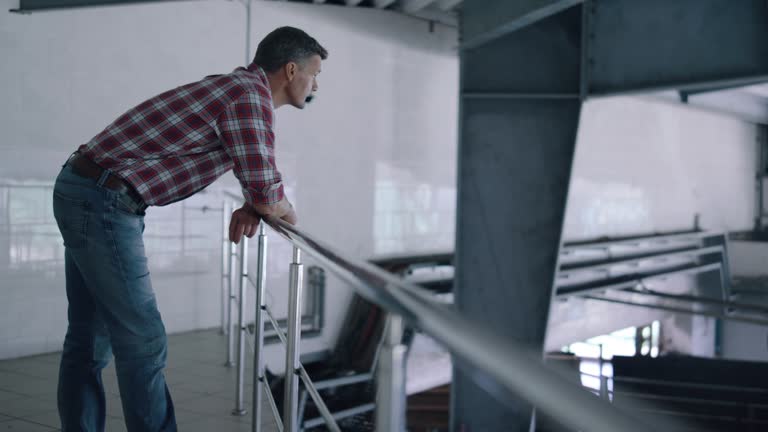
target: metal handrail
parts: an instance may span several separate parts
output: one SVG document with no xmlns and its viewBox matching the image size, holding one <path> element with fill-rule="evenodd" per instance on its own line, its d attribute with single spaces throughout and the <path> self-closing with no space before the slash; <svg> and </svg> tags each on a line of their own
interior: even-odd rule
<svg viewBox="0 0 768 432">
<path fill-rule="evenodd" d="M 707 405 L 719 407 L 725 406 L 768 409 L 768 404 L 757 403 L 741 401 L 737 402 L 728 400 L 699 398 L 663 395 L 649 393 L 625 391 L 614 391 L 615 395 L 619 396 L 654 400 L 676 402 L 680 402 L 703 405 Z"/>
<path fill-rule="evenodd" d="M 694 389 L 713 390 L 736 391 L 753 393 L 768 394 L 768 389 L 757 387 L 752 387 L 737 385 L 714 384 L 679 381 L 674 381 L 666 379 L 658 379 L 635 377 L 630 377 L 614 376 L 613 379 L 618 383 L 628 383 L 651 384 L 659 386 Z"/>
<path fill-rule="evenodd" d="M 608 303 L 640 307 L 690 315 L 696 315 L 728 320 L 743 322 L 762 325 L 768 325 L 768 319 L 753 318 L 746 316 L 739 316 L 730 314 L 698 310 L 694 310 L 671 306 L 657 304 L 653 304 L 607 297 L 596 294 L 584 294 L 576 293 L 580 298 Z M 645 294 L 641 291 L 627 291 L 623 294 Z"/>
<path fill-rule="evenodd" d="M 694 266 L 671 268 L 655 271 L 651 273 L 628 275 L 624 275 L 620 278 L 615 278 L 619 282 L 605 281 L 600 280 L 589 282 L 579 285 L 575 285 L 557 287 L 557 296 L 580 296 L 594 292 L 601 292 L 609 290 L 618 290 L 630 288 L 640 285 L 647 285 L 646 282 L 654 281 L 657 279 L 663 280 L 671 276 L 684 275 L 690 275 L 708 272 L 718 270 L 722 270 L 722 263 L 718 262 L 709 264 L 699 264 Z"/>
<path fill-rule="evenodd" d="M 261 390 L 267 380 L 263 366 L 263 345 L 262 322 L 265 317 L 272 320 L 264 302 L 264 292 L 266 268 L 266 223 L 294 246 L 294 257 L 290 267 L 289 326 L 285 334 L 286 344 L 286 370 L 283 417 L 275 416 L 278 425 L 287 432 L 298 430 L 297 405 L 297 380 L 301 380 L 303 367 L 299 360 L 298 308 L 301 302 L 303 268 L 301 262 L 301 253 L 306 252 L 343 280 L 349 282 L 358 293 L 389 312 L 389 327 L 379 348 L 383 350 L 376 368 L 377 388 L 376 421 L 378 431 L 401 431 L 405 429 L 405 380 L 404 347 L 400 341 L 403 320 L 434 338 L 452 353 L 455 366 L 460 368 L 479 385 L 505 403 L 521 397 L 554 419 L 575 429 L 604 432 L 620 430 L 630 432 L 649 430 L 645 420 L 621 411 L 560 376 L 555 369 L 544 364 L 540 352 L 522 347 L 497 335 L 494 330 L 460 316 L 453 308 L 435 300 L 431 293 L 382 270 L 371 264 L 346 257 L 284 221 L 273 218 L 265 218 L 259 229 L 259 262 L 256 281 L 256 329 L 254 351 L 253 431 L 259 431 Z M 243 321 L 246 286 L 250 283 L 247 266 L 247 238 L 243 238 L 238 252 L 230 248 L 230 263 L 236 257 L 240 265 L 238 305 L 238 362 L 235 415 L 245 415 L 242 396 L 244 368 L 243 341 L 248 332 Z M 232 266 L 228 283 L 223 289 L 233 294 L 234 270 Z M 277 413 L 271 391 L 266 388 L 271 408 Z M 330 418 L 340 418 L 350 413 L 340 411 Z M 324 414 L 322 419 L 311 420 L 334 424 Z M 312 387 L 312 381 L 305 381 L 305 386 Z M 657 421 L 653 430 L 667 430 L 660 429 Z M 231 323 L 231 313 L 226 320 Z"/>
<path fill-rule="evenodd" d="M 656 235 L 625 239 L 609 240 L 579 244 L 566 244 L 563 248 L 564 251 L 572 251 L 578 249 L 582 250 L 591 249 L 600 249 L 607 246 L 632 246 L 639 243 L 647 243 L 666 244 L 675 242 L 694 241 L 698 241 L 702 238 L 719 234 L 720 233 L 709 231 L 696 231 L 681 233 Z"/>
<path fill-rule="evenodd" d="M 576 274 L 589 272 L 598 273 L 604 273 L 615 267 L 639 265 L 639 264 L 648 262 L 663 263 L 667 263 L 672 258 L 683 258 L 690 259 L 705 255 L 725 252 L 722 246 L 712 246 L 699 249 L 690 250 L 652 255 L 639 258 L 629 258 L 604 264 L 589 265 L 561 270 L 558 275 L 559 278 L 567 278 L 572 274 Z M 602 279 L 609 279 L 613 275 L 607 275 Z"/>
<path fill-rule="evenodd" d="M 460 367 L 481 386 L 504 401 L 509 400 L 510 395 L 521 397 L 552 417 L 577 429 L 599 432 L 614 432 L 618 430 L 630 432 L 649 430 L 642 420 L 622 412 L 562 378 L 541 361 L 541 353 L 533 352 L 497 335 L 494 330 L 476 323 L 460 315 L 453 309 L 432 300 L 429 293 L 372 265 L 359 260 L 347 257 L 284 221 L 273 218 L 264 218 L 269 226 L 296 247 L 311 255 L 330 270 L 351 284 L 360 295 L 389 311 L 403 317 L 407 322 L 423 331 L 445 346 L 457 360 L 455 364 Z"/>
</svg>

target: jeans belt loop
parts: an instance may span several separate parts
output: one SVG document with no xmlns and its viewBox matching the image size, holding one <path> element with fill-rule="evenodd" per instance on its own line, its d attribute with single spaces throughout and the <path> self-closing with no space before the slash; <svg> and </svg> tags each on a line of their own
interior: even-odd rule
<svg viewBox="0 0 768 432">
<path fill-rule="evenodd" d="M 100 175 L 96 183 L 97 187 L 104 187 L 104 184 L 110 176 L 111 174 L 109 170 L 103 170 Z"/>
</svg>

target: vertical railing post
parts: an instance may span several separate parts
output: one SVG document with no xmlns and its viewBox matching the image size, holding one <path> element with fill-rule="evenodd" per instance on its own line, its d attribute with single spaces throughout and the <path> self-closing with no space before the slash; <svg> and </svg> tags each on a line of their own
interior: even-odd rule
<svg viewBox="0 0 768 432">
<path fill-rule="evenodd" d="M 265 228 L 266 222 L 262 222 L 259 227 L 258 246 L 258 257 L 256 287 L 255 318 L 254 366 L 253 383 L 252 412 L 252 432 L 259 432 L 261 421 L 261 408 L 262 392 L 264 380 L 263 352 L 264 326 L 264 317 L 263 312 L 265 308 L 265 298 L 264 294 L 266 278 L 267 246 L 267 238 L 265 232 Z"/>
<path fill-rule="evenodd" d="M 238 305 L 238 340 L 236 366 L 237 366 L 236 383 L 235 408 L 232 413 L 234 415 L 245 415 L 244 401 L 243 396 L 245 364 L 245 347 L 247 330 L 245 322 L 246 291 L 248 280 L 248 238 L 244 235 L 241 240 L 239 253 L 240 269 Z"/>
<path fill-rule="evenodd" d="M 221 303 L 220 308 L 221 334 L 227 334 L 226 311 L 226 307 L 228 302 L 227 289 L 227 282 L 229 277 L 228 268 L 229 259 L 228 258 L 229 245 L 228 236 L 228 224 L 230 213 L 229 203 L 225 200 L 222 204 L 222 243 L 221 258 L 222 256 L 221 269 L 221 288 L 220 299 Z"/>
<path fill-rule="evenodd" d="M 376 431 L 405 431 L 405 357 L 406 347 L 401 343 L 403 334 L 403 320 L 401 316 L 393 314 L 389 314 L 377 365 L 376 378 Z"/>
<path fill-rule="evenodd" d="M 608 398 L 607 380 L 603 372 L 604 364 L 604 351 L 603 346 L 601 343 L 599 346 L 599 359 L 598 364 L 599 370 L 598 374 L 599 382 L 599 395 L 601 399 L 607 400 Z"/>
<path fill-rule="evenodd" d="M 236 297 L 234 295 L 234 289 L 235 279 L 237 276 L 235 271 L 237 255 L 236 244 L 230 242 L 229 253 L 228 273 L 229 275 L 227 286 L 227 296 L 228 298 L 226 312 L 226 319 L 227 323 L 226 327 L 227 341 L 226 366 L 230 367 L 234 365 L 233 356 L 234 358 L 234 335 L 232 321 L 232 308 L 236 301 Z M 234 202 L 231 207 L 233 210 L 235 207 Z"/>
<path fill-rule="evenodd" d="M 293 261 L 290 266 L 290 278 L 288 314 L 288 329 L 286 355 L 284 402 L 283 420 L 285 432 L 295 432 L 299 431 L 298 418 L 298 392 L 299 376 L 298 371 L 300 367 L 300 347 L 301 313 L 300 308 L 302 299 L 303 283 L 303 266 L 301 262 L 301 250 L 294 245 L 293 250 Z"/>
</svg>

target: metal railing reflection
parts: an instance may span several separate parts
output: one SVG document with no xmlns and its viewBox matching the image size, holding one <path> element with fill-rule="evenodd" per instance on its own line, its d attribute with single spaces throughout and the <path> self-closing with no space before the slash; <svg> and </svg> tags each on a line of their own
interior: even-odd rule
<svg viewBox="0 0 768 432">
<path fill-rule="evenodd" d="M 247 260 L 248 240 L 244 237 L 237 252 L 241 266 L 238 297 L 231 296 L 233 284 L 228 284 L 231 303 L 239 306 L 236 405 L 233 414 L 245 414 L 243 403 L 244 360 L 243 355 L 248 329 L 244 322 L 246 285 L 251 282 L 256 289 L 254 340 L 253 346 L 254 358 L 253 414 L 252 431 L 261 430 L 261 391 L 265 389 L 279 429 L 291 432 L 301 430 L 296 411 L 298 381 L 302 380 L 330 430 L 339 430 L 333 416 L 324 404 L 306 371 L 299 361 L 299 310 L 302 294 L 302 253 L 306 253 L 352 286 L 363 297 L 387 310 L 394 319 L 390 323 L 390 330 L 394 336 L 403 320 L 434 338 L 451 352 L 456 366 L 461 368 L 490 393 L 505 401 L 521 397 L 553 418 L 578 430 L 587 430 L 595 432 L 636 431 L 649 430 L 643 421 L 616 409 L 609 404 L 563 378 L 540 360 L 541 356 L 497 335 L 493 329 L 468 320 L 446 305 L 434 301 L 429 293 L 368 263 L 346 257 L 282 220 L 264 219 L 265 223 L 294 246 L 293 261 L 290 266 L 289 324 L 287 334 L 276 328 L 286 348 L 286 367 L 283 412 L 278 413 L 264 373 L 263 350 L 263 322 L 266 316 L 277 328 L 274 318 L 264 303 L 265 265 L 267 253 L 267 240 L 264 223 L 260 224 L 258 269 L 255 282 L 249 277 Z M 376 367 L 376 423 L 378 431 L 401 431 L 405 430 L 404 349 L 398 338 L 385 336 L 385 343 Z M 231 313 L 226 326 L 231 329 Z"/>
</svg>

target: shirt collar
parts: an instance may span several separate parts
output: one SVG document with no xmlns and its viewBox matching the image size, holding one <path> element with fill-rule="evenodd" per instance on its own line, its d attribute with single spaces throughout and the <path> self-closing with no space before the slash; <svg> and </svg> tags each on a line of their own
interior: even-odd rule
<svg viewBox="0 0 768 432">
<path fill-rule="evenodd" d="M 257 78 L 269 92 L 270 100 L 273 110 L 274 108 L 274 103 L 272 99 L 271 89 L 269 83 L 267 75 L 263 68 L 255 63 L 251 63 L 245 70 L 249 73 L 257 76 Z"/>
<path fill-rule="evenodd" d="M 266 73 L 260 66 L 254 63 L 249 64 L 246 69 L 249 72 L 258 76 L 260 80 L 264 81 L 265 83 L 267 82 L 267 78 Z"/>
</svg>

